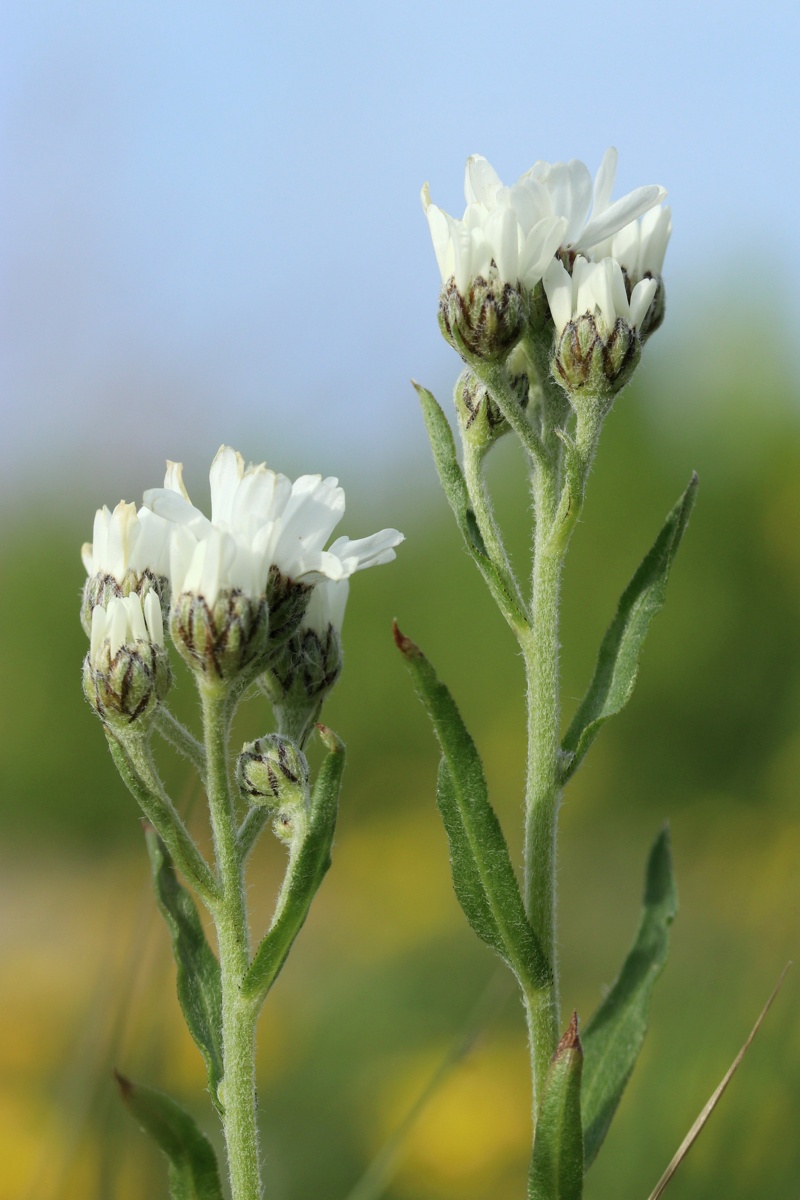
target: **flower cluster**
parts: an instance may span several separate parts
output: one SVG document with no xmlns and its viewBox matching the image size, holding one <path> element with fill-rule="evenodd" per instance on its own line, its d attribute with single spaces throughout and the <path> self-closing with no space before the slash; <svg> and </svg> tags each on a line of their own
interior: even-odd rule
<svg viewBox="0 0 800 1200">
<path fill-rule="evenodd" d="M 108 678 L 110 662 L 142 662 L 153 647 L 163 656 L 162 606 L 178 651 L 207 684 L 223 684 L 247 671 L 254 679 L 280 660 L 285 672 L 287 648 L 306 629 L 336 647 L 335 669 L 329 664 L 325 676 L 329 687 L 338 674 L 341 657 L 339 638 L 350 576 L 360 569 L 392 560 L 403 535 L 390 528 L 355 542 L 343 536 L 324 548 L 345 510 L 345 494 L 335 478 L 305 475 L 294 481 L 261 465 L 246 465 L 241 455 L 223 445 L 211 465 L 211 519 L 192 504 L 183 482 L 182 464 L 168 463 L 163 487 L 146 491 L 142 508 L 121 502 L 114 511 L 100 510 L 95 519 L 93 543 L 82 548 L 87 575 L 82 616 L 92 640 L 85 673 L 86 693 L 106 720 L 110 704 L 96 704 L 99 677 Z M 163 669 L 146 704 L 139 695 L 135 713 L 127 703 L 119 710 L 132 721 L 164 695 Z M 321 683 L 317 679 L 311 705 L 319 702 Z M 136 667 L 142 681 L 147 673 Z"/>
<path fill-rule="evenodd" d="M 504 360 L 525 335 L 563 340 L 565 328 L 586 316 L 594 320 L 604 351 L 613 330 L 625 328 L 621 340 L 629 343 L 625 354 L 614 348 L 610 355 L 616 382 L 628 377 L 627 367 L 638 355 L 641 342 L 661 323 L 664 307 L 661 271 L 671 229 L 670 210 L 662 204 L 666 193 L 658 184 L 640 187 L 612 202 L 617 160 L 616 150 L 608 149 L 593 182 L 587 166 L 576 160 L 566 163 L 538 162 L 515 183 L 506 187 L 484 157 L 474 156 L 467 161 L 465 184 L 466 210 L 459 220 L 432 204 L 427 183 L 422 198 L 442 279 L 440 322 L 444 335 L 467 359 Z M 554 369 L 554 374 L 567 389 L 586 384 L 574 371 Z"/>
</svg>

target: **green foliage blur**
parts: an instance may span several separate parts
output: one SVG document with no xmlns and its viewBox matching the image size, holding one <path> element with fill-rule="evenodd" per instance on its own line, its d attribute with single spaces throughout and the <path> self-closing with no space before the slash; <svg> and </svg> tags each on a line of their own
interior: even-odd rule
<svg viewBox="0 0 800 1200">
<path fill-rule="evenodd" d="M 787 959 L 797 956 L 800 838 L 800 404 L 790 362 L 750 320 L 693 344 L 690 332 L 669 334 L 681 357 L 654 350 L 608 421 L 565 577 L 562 680 L 567 720 L 590 678 L 597 646 L 623 587 L 695 468 L 701 478 L 698 504 L 645 652 L 631 705 L 605 729 L 567 793 L 561 819 L 560 896 L 564 1024 L 574 1007 L 585 1022 L 615 975 L 635 928 L 646 850 L 665 818 L 671 823 L 681 905 L 643 1056 L 586 1186 L 587 1200 L 646 1197 L 740 1046 Z M 344 1200 L 459 1038 L 499 973 L 499 993 L 468 1052 L 446 1075 L 399 1150 L 388 1200 L 480 1200 L 523 1196 L 529 1149 L 529 1086 L 523 1015 L 495 957 L 469 930 L 450 891 L 446 840 L 434 809 L 436 746 L 390 636 L 391 618 L 426 651 L 451 689 L 485 759 L 492 794 L 516 861 L 521 859 L 523 676 L 513 642 L 459 541 L 429 459 L 399 470 L 391 521 L 408 535 L 396 562 L 355 579 L 345 629 L 346 669 L 323 718 L 348 744 L 348 762 L 332 870 L 265 1010 L 258 1049 L 269 1200 Z M 4 970 L 0 1052 L 0 1200 L 140 1200 L 167 1196 L 165 1165 L 121 1109 L 111 1068 L 182 1098 L 219 1142 L 199 1057 L 180 1023 L 166 931 L 154 907 L 137 810 L 113 770 L 99 725 L 81 696 L 80 543 L 90 535 L 93 506 L 42 495 L 19 504 L 0 543 L 6 612 L 0 631 L 5 686 L 0 696 Z M 800 983 L 791 971 L 776 1005 L 704 1134 L 670 1187 L 674 1199 L 795 1200 L 800 1176 L 800 1025 L 794 1020 Z M 516 560 L 524 572 L 529 523 L 521 457 L 508 438 L 491 453 L 490 472 Z M 279 884 L 282 850 L 267 834 L 249 872 L 256 928 L 266 922 Z M 165 754 L 165 777 L 202 841 L 208 835 L 190 771 Z M 269 731 L 269 711 L 254 701 L 241 714 L 241 741 Z M 192 682 L 180 670 L 173 704 L 193 721 Z M 369 512 L 350 512 L 352 536 L 372 531 Z"/>
</svg>

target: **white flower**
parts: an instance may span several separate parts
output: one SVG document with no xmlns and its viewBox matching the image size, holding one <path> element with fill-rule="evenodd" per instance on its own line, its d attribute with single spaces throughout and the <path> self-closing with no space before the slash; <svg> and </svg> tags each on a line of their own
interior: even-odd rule
<svg viewBox="0 0 800 1200">
<path fill-rule="evenodd" d="M 671 210 L 667 205 L 653 208 L 642 217 L 631 222 L 612 237 L 592 247 L 592 258 L 612 257 L 618 261 L 625 271 L 630 281 L 634 283 L 649 276 L 661 276 L 667 246 L 672 231 Z"/>
<path fill-rule="evenodd" d="M 459 292 L 465 293 L 470 281 L 480 275 L 486 277 L 493 262 L 500 281 L 531 288 L 541 279 L 550 261 L 559 248 L 585 251 L 614 235 L 662 201 L 667 193 L 658 185 L 641 186 L 617 201 L 611 202 L 617 159 L 616 149 L 607 150 L 593 184 L 589 170 L 580 160 L 551 164 L 540 160 L 511 187 L 505 187 L 489 163 L 479 155 L 467 161 L 465 184 L 466 209 L 462 220 L 453 218 L 431 203 L 428 185 L 423 186 L 422 197 L 443 282 L 454 276 Z"/>
<path fill-rule="evenodd" d="M 155 592 L 149 591 L 143 600 L 135 593 L 128 596 L 111 598 L 106 607 L 97 604 L 92 613 L 89 659 L 92 666 L 98 668 L 114 658 L 123 647 L 134 646 L 140 642 L 164 648 L 163 622 L 160 603 Z"/>
<path fill-rule="evenodd" d="M 632 329 L 640 329 L 657 289 L 657 280 L 645 279 L 635 284 L 629 301 L 621 268 L 616 259 L 606 258 L 598 262 L 590 262 L 581 256 L 576 256 L 571 276 L 560 260 L 555 258 L 544 275 L 543 284 L 558 336 L 575 317 L 586 315 L 601 317 L 605 335 L 612 331 L 619 317 Z"/>
<path fill-rule="evenodd" d="M 96 513 L 93 531 L 93 542 L 82 546 L 82 559 L 89 578 L 98 575 L 111 577 L 122 586 L 129 577 L 129 573 L 139 579 L 146 571 L 157 577 L 166 575 L 169 557 L 169 524 L 147 508 L 137 511 L 134 504 L 121 501 L 112 512 L 105 506 Z"/>
<path fill-rule="evenodd" d="M 210 520 L 191 504 L 182 480 L 182 464 L 169 463 L 163 488 L 145 492 L 145 505 L 174 525 L 170 565 L 173 595 L 188 592 L 200 594 L 212 605 L 222 589 L 238 589 L 253 600 L 264 595 L 271 566 L 290 581 L 312 584 L 324 579 L 342 580 L 360 568 L 394 559 L 394 548 L 404 537 L 395 530 L 386 530 L 355 543 L 341 537 L 327 552 L 323 547 L 345 511 L 344 492 L 334 477 L 302 476 L 294 482 L 261 464 L 245 466 L 242 455 L 223 445 L 215 457 L 210 472 L 212 511 Z"/>
</svg>

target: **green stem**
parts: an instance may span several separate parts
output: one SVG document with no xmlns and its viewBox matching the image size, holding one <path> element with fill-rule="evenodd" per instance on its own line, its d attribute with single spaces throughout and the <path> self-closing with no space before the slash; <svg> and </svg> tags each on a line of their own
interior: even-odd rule
<svg viewBox="0 0 800 1200">
<path fill-rule="evenodd" d="M 552 537 L 558 502 L 555 473 L 535 472 L 533 484 L 536 518 L 532 579 L 532 630 L 522 645 L 527 678 L 528 744 L 525 831 L 525 870 L 524 893 L 526 912 L 553 971 L 550 987 L 526 995 L 534 1084 L 534 1115 L 537 1109 L 536 1088 L 542 1083 L 559 1038 L 559 1013 L 556 926 L 556 840 L 558 807 L 560 799 L 559 769 L 560 753 L 559 630 L 560 583 L 565 548 Z"/>
<path fill-rule="evenodd" d="M 156 830 L 185 878 L 210 908 L 218 897 L 218 885 L 208 865 L 193 841 L 184 823 L 165 790 L 153 762 L 149 745 L 145 739 L 134 736 L 122 739 L 106 727 L 106 735 L 113 760 L 124 782 L 139 804 L 147 819 Z"/>
<path fill-rule="evenodd" d="M 255 1028 L 258 1008 L 241 997 L 241 985 L 249 966 L 249 943 L 242 860 L 237 840 L 237 822 L 231 789 L 228 747 L 231 715 L 231 706 L 224 688 L 205 685 L 201 687 L 207 770 L 207 787 L 221 896 L 212 909 L 219 947 L 222 990 L 222 1031 L 224 1074 L 224 1128 L 233 1200 L 261 1200 L 255 1069 Z"/>
<path fill-rule="evenodd" d="M 544 444 L 534 429 L 528 417 L 521 407 L 511 387 L 506 368 L 501 364 L 487 364 L 479 361 L 470 361 L 471 368 L 487 387 L 501 412 L 516 433 L 535 464 L 544 475 L 551 467 L 549 456 Z"/>
<path fill-rule="evenodd" d="M 205 775 L 205 754 L 203 746 L 164 705 L 159 705 L 156 711 L 154 724 L 157 731 L 174 749 L 186 758 L 193 764 L 203 779 Z"/>
<path fill-rule="evenodd" d="M 501 533 L 494 514 L 483 474 L 483 454 L 468 440 L 464 438 L 464 475 L 469 497 L 481 536 L 489 556 L 500 571 L 518 609 L 522 614 L 526 614 L 527 608 L 508 557 Z"/>
</svg>

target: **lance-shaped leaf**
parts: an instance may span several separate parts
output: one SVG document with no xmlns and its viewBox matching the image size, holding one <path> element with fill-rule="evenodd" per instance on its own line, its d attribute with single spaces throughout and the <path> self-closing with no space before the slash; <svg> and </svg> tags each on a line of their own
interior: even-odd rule
<svg viewBox="0 0 800 1200">
<path fill-rule="evenodd" d="M 488 554 L 471 504 L 466 482 L 458 460 L 455 442 L 450 425 L 440 405 L 428 390 L 414 382 L 420 400 L 435 463 L 442 486 L 468 550 L 475 561 L 503 612 L 512 625 L 523 626 L 527 624 L 527 619 L 514 596 L 512 582 L 505 577 L 501 568 Z"/>
<path fill-rule="evenodd" d="M 551 969 L 526 914 L 502 829 L 489 801 L 486 781 L 478 751 L 446 686 L 437 677 L 430 663 L 414 643 L 402 635 L 395 623 L 393 636 L 410 670 L 421 699 L 431 719 L 443 753 L 439 775 L 437 799 L 449 840 L 452 873 L 455 893 L 473 930 L 504 957 L 526 991 L 541 989 L 551 981 Z"/>
<path fill-rule="evenodd" d="M 169 1161 L 169 1183 L 172 1200 L 224 1200 L 215 1153 L 209 1141 L 197 1126 L 194 1120 L 180 1105 L 163 1093 L 135 1084 L 117 1073 L 116 1077 L 124 1103 L 143 1130 L 152 1137 Z"/>
<path fill-rule="evenodd" d="M 696 496 L 698 481 L 695 473 L 684 494 L 670 513 L 656 541 L 640 565 L 622 596 L 615 616 L 602 641 L 593 679 L 563 740 L 564 762 L 562 781 L 566 781 L 576 770 L 605 721 L 620 712 L 632 695 L 637 675 L 640 653 L 652 619 L 663 606 L 667 581 L 676 552 L 686 529 Z"/>
<path fill-rule="evenodd" d="M 293 943 L 306 918 L 312 901 L 330 864 L 332 843 L 337 819 L 339 791 L 345 762 L 344 744 L 329 730 L 318 724 L 318 730 L 329 752 L 321 767 L 312 793 L 308 827 L 300 845 L 292 847 L 287 872 L 271 928 L 259 946 L 242 985 L 242 996 L 258 1001 L 263 1000 L 279 973 Z"/>
<path fill-rule="evenodd" d="M 194 900 L 178 880 L 173 862 L 162 840 L 154 830 L 146 828 L 146 838 L 157 902 L 169 929 L 176 966 L 178 998 L 189 1030 L 205 1061 L 211 1098 L 218 1110 L 222 1112 L 218 1091 L 223 1077 L 221 976 L 219 963 L 206 938 Z"/>
<path fill-rule="evenodd" d="M 668 952 L 668 930 L 677 912 L 677 895 L 672 867 L 669 833 L 665 826 L 654 843 L 647 863 L 642 915 L 636 937 L 617 980 L 588 1023 L 583 1036 L 584 1060 L 583 1096 L 582 1103 L 586 1167 L 593 1161 L 604 1139 L 624 1089 L 632 1072 L 645 1037 L 649 1004 L 653 987 L 665 964 Z"/>
<path fill-rule="evenodd" d="M 547 1074 L 537 1117 L 528 1188 L 528 1200 L 581 1200 L 584 1174 L 584 1156 L 581 1114 L 581 1084 L 583 1053 L 578 1033 L 577 1016 L 574 1012 L 569 1026 L 556 1049 Z"/>
</svg>

